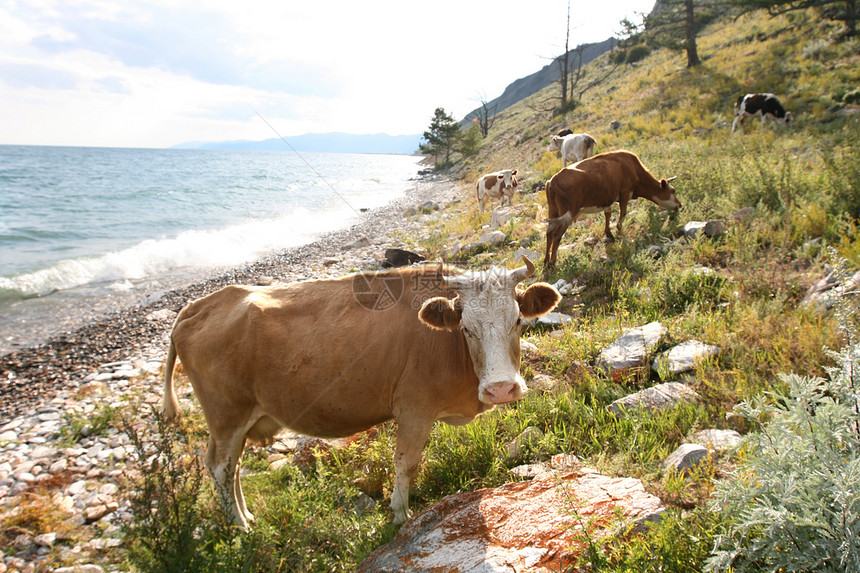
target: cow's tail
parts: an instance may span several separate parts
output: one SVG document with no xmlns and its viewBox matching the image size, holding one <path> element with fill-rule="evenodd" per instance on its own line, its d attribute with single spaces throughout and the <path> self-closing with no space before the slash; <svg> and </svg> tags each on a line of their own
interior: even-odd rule
<svg viewBox="0 0 860 573">
<path fill-rule="evenodd" d="M 552 233 L 560 228 L 562 233 L 568 229 L 573 221 L 573 219 L 570 211 L 566 211 L 562 216 L 554 218 L 547 219 L 547 233 Z"/>
<path fill-rule="evenodd" d="M 177 356 L 175 344 L 171 334 L 170 342 L 164 367 L 163 390 L 163 394 L 161 410 L 165 419 L 169 421 L 174 421 L 179 419 L 181 414 L 175 391 L 173 379 L 174 369 Z"/>
<path fill-rule="evenodd" d="M 586 143 L 586 158 L 593 156 L 594 152 L 594 149 L 596 145 L 596 140 L 592 136 L 588 135 Z"/>
<path fill-rule="evenodd" d="M 571 212 L 572 207 L 564 193 L 557 194 L 555 189 L 551 186 L 551 180 L 548 180 L 545 185 L 545 191 L 547 200 L 549 217 L 546 221 L 547 225 L 547 233 L 549 234 L 558 229 L 562 229 L 562 233 L 572 224 L 573 220 Z"/>
</svg>

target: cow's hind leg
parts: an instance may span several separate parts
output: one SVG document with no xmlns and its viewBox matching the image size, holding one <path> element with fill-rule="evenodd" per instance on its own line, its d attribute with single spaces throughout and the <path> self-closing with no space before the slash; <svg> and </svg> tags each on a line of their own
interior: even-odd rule
<svg viewBox="0 0 860 573">
<path fill-rule="evenodd" d="M 560 217 L 548 220 L 547 224 L 546 241 L 546 250 L 544 260 L 544 269 L 546 275 L 548 271 L 556 265 L 557 254 L 563 235 L 572 223 L 573 217 L 569 211 Z"/>
<path fill-rule="evenodd" d="M 234 486 L 234 496 L 237 502 L 238 511 L 244 516 L 246 523 L 255 521 L 255 517 L 247 508 L 244 496 L 242 489 L 240 475 L 241 465 L 237 463 L 234 472 L 233 484 Z"/>
<path fill-rule="evenodd" d="M 219 495 L 225 510 L 234 522 L 244 529 L 248 529 L 248 520 L 253 520 L 253 516 L 247 511 L 239 480 L 239 463 L 245 443 L 245 435 L 247 428 L 240 426 L 225 436 L 218 436 L 210 430 L 210 438 L 205 463 L 213 477 Z"/>
<path fill-rule="evenodd" d="M 605 223 L 604 230 L 605 237 L 605 241 L 610 242 L 614 242 L 615 238 L 611 231 L 610 227 L 611 215 L 611 207 L 604 210 Z M 619 220 L 619 227 L 620 225 L 620 218 Z M 619 231 L 620 234 L 620 228 Z"/>
<path fill-rule="evenodd" d="M 622 225 L 627 213 L 627 202 L 622 200 L 619 204 L 619 216 L 617 224 L 617 230 L 620 237 L 622 233 Z"/>
<path fill-rule="evenodd" d="M 409 518 L 409 488 L 420 463 L 424 446 L 432 428 L 433 421 L 423 421 L 404 417 L 398 419 L 398 427 L 394 460 L 395 472 L 395 484 L 392 492 L 391 507 L 394 514 L 394 524 L 402 524 Z"/>
</svg>

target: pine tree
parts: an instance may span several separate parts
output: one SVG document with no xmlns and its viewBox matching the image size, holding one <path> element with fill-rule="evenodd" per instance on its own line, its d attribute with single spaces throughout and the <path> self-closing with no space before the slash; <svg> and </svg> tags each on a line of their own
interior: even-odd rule
<svg viewBox="0 0 860 573">
<path fill-rule="evenodd" d="M 697 36 L 703 27 L 714 18 L 714 2 L 703 0 L 660 0 L 652 11 L 645 19 L 644 25 L 645 31 L 644 35 L 648 43 L 654 47 L 664 47 L 675 50 L 685 51 L 687 56 L 687 67 L 693 67 L 701 63 L 698 53 Z"/>
<path fill-rule="evenodd" d="M 460 126 L 451 115 L 447 114 L 442 107 L 435 109 L 434 116 L 428 130 L 423 133 L 423 138 L 426 143 L 420 143 L 419 150 L 423 153 L 433 156 L 436 169 L 444 168 L 451 164 L 450 156 L 460 136 Z M 440 157 L 444 157 L 444 161 L 440 162 Z"/>
</svg>

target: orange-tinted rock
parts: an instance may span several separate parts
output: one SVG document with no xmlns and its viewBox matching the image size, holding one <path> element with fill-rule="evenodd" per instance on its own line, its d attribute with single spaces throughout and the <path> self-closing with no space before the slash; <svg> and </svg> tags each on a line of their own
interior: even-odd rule
<svg viewBox="0 0 860 573">
<path fill-rule="evenodd" d="M 390 543 L 380 548 L 360 565 L 359 573 L 379 573 L 401 571 L 477 572 L 508 571 L 543 573 L 562 570 L 574 563 L 584 541 L 581 532 L 582 524 L 588 524 L 590 538 L 600 538 L 618 530 L 617 507 L 625 521 L 638 523 L 658 517 L 662 509 L 658 498 L 647 493 L 638 479 L 605 477 L 590 468 L 581 467 L 574 471 L 543 473 L 531 481 L 512 483 L 496 488 L 463 493 L 448 496 L 405 524 Z"/>
</svg>

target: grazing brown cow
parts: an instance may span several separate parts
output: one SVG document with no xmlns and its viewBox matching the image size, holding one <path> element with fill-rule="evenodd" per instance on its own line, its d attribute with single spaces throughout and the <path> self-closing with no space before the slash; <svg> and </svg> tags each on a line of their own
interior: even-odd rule
<svg viewBox="0 0 860 573">
<path fill-rule="evenodd" d="M 605 234 L 607 239 L 614 240 L 610 227 L 611 208 L 614 203 L 618 203 L 620 208 L 617 230 L 621 233 L 623 221 L 626 215 L 628 202 L 633 199 L 644 198 L 663 208 L 677 210 L 682 206 L 676 196 L 674 187 L 668 183 L 675 178 L 658 180 L 646 170 L 638 156 L 628 151 L 619 150 L 602 153 L 581 161 L 557 172 L 545 185 L 549 215 L 544 265 L 547 270 L 555 265 L 560 240 L 567 229 L 579 215 L 603 212 L 605 217 Z"/>
<path fill-rule="evenodd" d="M 505 197 L 509 198 L 509 204 L 512 204 L 512 199 L 517 189 L 518 184 L 517 177 L 517 170 L 506 169 L 481 176 L 477 182 L 477 197 L 481 212 L 483 212 L 487 198 L 500 198 L 502 207 L 505 202 Z"/>
<path fill-rule="evenodd" d="M 179 415 L 172 376 L 177 357 L 182 362 L 209 427 L 210 436 L 205 461 L 222 495 L 225 507 L 237 524 L 246 528 L 253 516 L 246 507 L 239 478 L 239 462 L 246 440 L 266 443 L 283 427 L 318 437 L 345 437 L 393 418 L 398 421 L 395 457 L 395 481 L 391 503 L 395 522 L 402 523 L 408 518 L 409 485 L 421 460 L 421 453 L 435 420 L 460 425 L 496 405 L 519 399 L 527 389 L 519 372 L 521 319 L 538 317 L 553 309 L 561 297 L 552 286 L 537 282 L 521 292 L 515 287 L 535 271 L 529 260 L 522 268 L 463 274 L 433 265 L 268 287 L 230 286 L 190 303 L 177 315 L 165 364 L 163 411 L 168 420 Z"/>
</svg>

